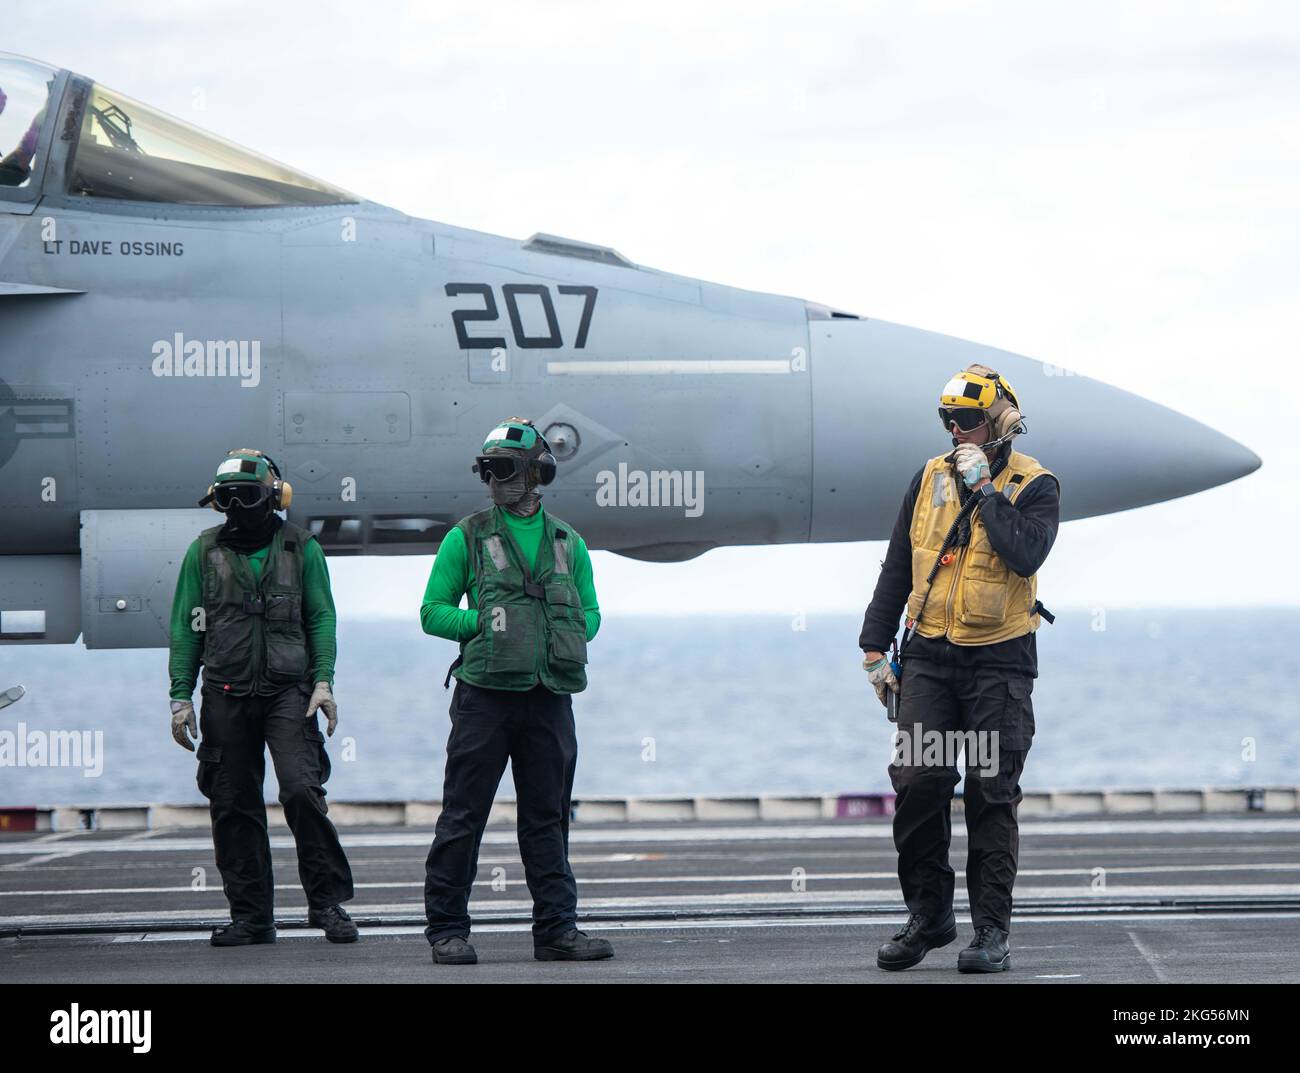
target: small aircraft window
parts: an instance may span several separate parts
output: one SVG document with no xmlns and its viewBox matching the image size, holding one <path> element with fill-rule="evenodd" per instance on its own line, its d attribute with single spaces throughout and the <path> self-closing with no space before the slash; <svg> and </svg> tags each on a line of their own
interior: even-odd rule
<svg viewBox="0 0 1300 1073">
<path fill-rule="evenodd" d="M 0 58 L 0 187 L 23 187 L 28 184 L 36 164 L 37 144 L 42 127 L 46 119 L 50 96 L 56 71 L 41 64 L 17 58 Z"/>
<path fill-rule="evenodd" d="M 352 194 L 312 178 L 96 84 L 87 103 L 69 181 L 69 192 L 75 195 L 177 204 L 256 207 L 344 204 L 360 200 Z"/>
</svg>

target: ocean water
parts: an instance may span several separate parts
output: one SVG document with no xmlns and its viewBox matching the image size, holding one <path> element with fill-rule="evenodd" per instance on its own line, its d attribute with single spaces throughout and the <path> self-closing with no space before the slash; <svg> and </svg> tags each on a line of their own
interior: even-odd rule
<svg viewBox="0 0 1300 1073">
<path fill-rule="evenodd" d="M 610 617 L 590 648 L 589 689 L 574 699 L 579 737 L 577 795 L 886 791 L 891 731 L 859 665 L 857 615 L 814 615 L 801 622 L 787 617 Z M 1033 691 L 1037 731 L 1022 784 L 1026 787 L 1300 785 L 1300 609 L 1161 611 L 1064 612 L 1039 631 L 1040 676 Z M 76 646 L 0 647 L 0 688 L 22 682 L 29 695 L 0 714 L 0 732 L 74 730 L 102 733 L 102 774 L 89 778 L 80 768 L 0 766 L 0 805 L 202 801 L 194 783 L 194 757 L 170 740 L 165 651 L 88 651 Z M 343 622 L 336 687 L 342 721 L 330 745 L 334 772 L 327 789 L 334 800 L 439 799 L 451 693 L 441 685 L 456 646 L 424 635 L 413 622 Z M 268 798 L 277 791 L 268 761 Z M 509 773 L 500 793 L 513 794 Z"/>
</svg>

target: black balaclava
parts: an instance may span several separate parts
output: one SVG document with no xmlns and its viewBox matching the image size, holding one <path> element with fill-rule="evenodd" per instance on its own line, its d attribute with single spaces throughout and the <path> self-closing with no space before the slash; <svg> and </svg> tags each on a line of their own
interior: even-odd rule
<svg viewBox="0 0 1300 1073">
<path fill-rule="evenodd" d="M 260 505 L 251 508 L 234 505 L 226 512 L 226 521 L 217 536 L 217 543 L 227 546 L 240 553 L 251 553 L 268 545 L 284 522 L 272 508 L 271 498 L 267 497 Z"/>
<path fill-rule="evenodd" d="M 519 517 L 533 516 L 541 506 L 541 494 L 536 489 L 532 465 L 528 465 L 526 452 L 516 448 L 493 448 L 485 453 L 489 455 L 502 455 L 515 457 L 524 461 L 522 471 L 509 480 L 502 483 L 492 476 L 489 481 L 489 492 L 494 504 Z"/>
</svg>

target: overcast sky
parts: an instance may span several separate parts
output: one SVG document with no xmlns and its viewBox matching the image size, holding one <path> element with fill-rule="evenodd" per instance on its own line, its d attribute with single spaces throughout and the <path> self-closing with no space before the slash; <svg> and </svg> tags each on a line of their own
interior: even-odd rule
<svg viewBox="0 0 1300 1073">
<path fill-rule="evenodd" d="M 1039 583 L 1048 606 L 1300 603 L 1300 574 L 1289 560 L 1300 521 L 1293 429 L 1300 423 L 1297 298 L 1300 269 L 1300 10 L 1295 5 L 1238 3 L 613 3 L 177 2 L 5 0 L 3 48 L 69 68 L 309 172 L 414 215 L 520 238 L 541 230 L 611 246 L 644 265 L 754 289 L 788 294 L 1009 349 L 1087 374 L 1174 407 L 1244 442 L 1265 460 L 1256 475 L 1183 501 L 1065 525 Z M 685 565 L 643 565 L 598 552 L 593 561 L 605 610 L 859 610 L 872 590 L 883 543 L 717 550 Z M 413 614 L 430 559 L 334 560 L 337 601 L 345 615 Z M 912 472 L 898 474 L 899 499 Z"/>
</svg>

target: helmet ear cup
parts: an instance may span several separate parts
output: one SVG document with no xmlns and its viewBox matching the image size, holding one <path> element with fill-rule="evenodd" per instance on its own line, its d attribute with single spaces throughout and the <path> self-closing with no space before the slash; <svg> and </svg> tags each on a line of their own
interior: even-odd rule
<svg viewBox="0 0 1300 1073">
<path fill-rule="evenodd" d="M 292 486 L 289 482 L 282 480 L 277 480 L 275 488 L 275 509 L 280 510 L 286 509 L 291 505 L 293 497 L 293 490 Z"/>
<path fill-rule="evenodd" d="M 1015 393 L 1005 378 L 995 371 L 989 370 L 987 376 L 996 386 L 996 396 L 988 412 L 991 438 L 1002 440 L 1007 439 L 1023 430 L 1023 419 Z"/>
<path fill-rule="evenodd" d="M 206 498 L 211 509 L 219 513 L 223 513 L 216 504 L 215 497 L 215 485 L 210 484 L 207 489 Z"/>
<path fill-rule="evenodd" d="M 541 448 L 534 461 L 534 472 L 538 485 L 545 486 L 551 484 L 555 478 L 557 471 L 557 461 L 547 441 L 540 431 L 535 430 L 537 439 L 536 448 Z M 530 420 L 528 426 L 533 427 Z"/>
<path fill-rule="evenodd" d="M 534 460 L 534 470 L 538 484 L 544 486 L 552 484 L 557 472 L 557 463 L 555 457 L 549 450 L 546 450 Z"/>
<path fill-rule="evenodd" d="M 1013 405 L 1009 404 L 993 422 L 993 428 L 994 438 L 1001 439 L 1011 435 L 1022 425 L 1022 416 L 1019 410 Z"/>
</svg>

